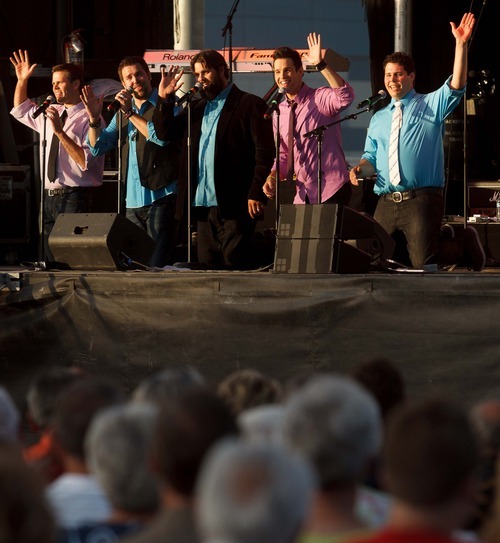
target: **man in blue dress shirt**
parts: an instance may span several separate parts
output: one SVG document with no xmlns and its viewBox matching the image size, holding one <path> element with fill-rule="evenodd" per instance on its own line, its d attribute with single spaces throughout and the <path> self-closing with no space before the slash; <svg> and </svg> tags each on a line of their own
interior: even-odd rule
<svg viewBox="0 0 500 543">
<path fill-rule="evenodd" d="M 87 110 L 89 121 L 89 129 L 88 138 L 92 154 L 97 157 L 117 148 L 119 141 L 119 129 L 121 125 L 124 136 L 121 142 L 121 155 L 124 168 L 126 217 L 146 232 L 155 242 L 155 248 L 149 264 L 154 267 L 163 267 L 174 263 L 177 238 L 177 224 L 175 217 L 178 169 L 180 150 L 177 145 L 160 139 L 155 132 L 152 118 L 158 95 L 157 89 L 152 86 L 152 77 L 148 66 L 141 56 L 128 56 L 123 59 L 118 68 L 118 73 L 124 88 L 114 97 L 123 114 L 116 113 L 107 127 L 102 129 L 100 117 L 103 101 L 103 96 L 95 96 L 90 85 L 82 88 L 82 100 Z"/>
<path fill-rule="evenodd" d="M 365 150 L 358 165 L 352 168 L 349 178 L 354 185 L 359 184 L 357 179 L 377 175 L 374 191 L 379 197 L 374 219 L 391 235 L 398 230 L 405 234 L 409 256 L 413 267 L 419 268 L 436 261 L 441 226 L 444 209 L 444 175 L 443 124 L 445 120 L 457 106 L 465 93 L 467 74 L 467 43 L 471 36 L 474 23 L 474 15 L 466 12 L 458 27 L 451 21 L 451 29 L 456 42 L 453 72 L 441 88 L 428 94 L 419 94 L 414 90 L 415 69 L 412 57 L 400 51 L 387 56 L 383 63 L 385 87 L 391 98 L 390 104 L 372 117 L 365 144 Z M 394 108 L 402 106 L 402 121 L 399 132 L 399 162 L 395 167 L 398 171 L 395 178 L 390 173 L 390 137 Z"/>
</svg>

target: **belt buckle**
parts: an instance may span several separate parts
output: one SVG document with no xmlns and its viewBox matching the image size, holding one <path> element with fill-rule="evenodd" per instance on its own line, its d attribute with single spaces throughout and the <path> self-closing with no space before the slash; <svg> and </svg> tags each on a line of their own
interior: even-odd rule
<svg viewBox="0 0 500 543">
<path fill-rule="evenodd" d="M 55 195 L 54 193 L 54 189 L 49 189 L 48 188 L 47 193 L 49 197 L 53 197 Z"/>
<path fill-rule="evenodd" d="M 403 201 L 403 197 L 401 192 L 393 192 L 392 194 L 392 198 L 393 202 L 398 203 L 402 202 Z"/>
</svg>

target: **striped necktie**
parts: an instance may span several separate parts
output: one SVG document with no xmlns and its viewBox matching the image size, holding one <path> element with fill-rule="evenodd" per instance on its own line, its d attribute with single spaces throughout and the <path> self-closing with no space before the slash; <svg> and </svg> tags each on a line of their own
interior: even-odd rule
<svg viewBox="0 0 500 543">
<path fill-rule="evenodd" d="M 392 119 L 388 153 L 389 169 L 389 179 L 392 185 L 396 186 L 400 184 L 401 181 L 399 165 L 399 137 L 402 124 L 402 105 L 400 101 L 396 101 L 394 104 L 394 109 Z"/>
</svg>

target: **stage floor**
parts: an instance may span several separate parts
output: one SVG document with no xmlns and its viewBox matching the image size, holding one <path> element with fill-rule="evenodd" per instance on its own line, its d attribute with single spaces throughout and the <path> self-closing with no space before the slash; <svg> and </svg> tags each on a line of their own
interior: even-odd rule
<svg viewBox="0 0 500 543">
<path fill-rule="evenodd" d="M 346 372 L 359 362 L 378 356 L 387 357 L 401 368 L 411 395 L 430 393 L 447 394 L 468 403 L 500 392 L 500 269 L 493 268 L 477 273 L 466 270 L 432 273 L 376 273 L 344 275 L 280 275 L 269 272 L 123 271 L 104 272 L 34 271 L 13 268 L 0 270 L 3 286 L 0 295 L 0 352 L 1 380 L 20 402 L 24 398 L 28 382 L 36 371 L 51 364 L 72 364 L 91 372 L 109 377 L 129 391 L 146 375 L 164 366 L 195 366 L 213 383 L 232 370 L 251 366 L 283 381 L 298 371 L 315 368 Z"/>
</svg>

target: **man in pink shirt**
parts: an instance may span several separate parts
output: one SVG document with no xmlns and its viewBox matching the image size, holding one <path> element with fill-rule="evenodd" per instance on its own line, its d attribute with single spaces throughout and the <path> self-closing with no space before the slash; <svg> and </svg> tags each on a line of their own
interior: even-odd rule
<svg viewBox="0 0 500 543">
<path fill-rule="evenodd" d="M 14 97 L 14 106 L 11 112 L 14 118 L 40 134 L 42 139 L 45 132 L 47 145 L 45 155 L 45 162 L 43 162 L 43 142 L 40 146 L 40 156 L 41 170 L 45 173 L 44 186 L 44 248 L 45 260 L 54 261 L 47 240 L 59 213 L 90 212 L 91 187 L 101 186 L 104 166 L 104 157 L 94 158 L 86 141 L 89 126 L 87 113 L 80 98 L 80 90 L 83 85 L 83 69 L 75 64 L 61 64 L 52 68 L 52 90 L 57 103 L 48 107 L 43 115 L 36 115 L 37 105 L 28 98 L 28 82 L 37 65 L 30 63 L 28 51 L 18 50 L 9 58 L 15 69 L 17 80 Z"/>
<path fill-rule="evenodd" d="M 354 100 L 354 90 L 322 57 L 320 34 L 310 33 L 307 38 L 309 49 L 309 60 L 325 78 L 329 86 L 313 89 L 303 82 L 304 72 L 300 55 L 296 50 L 286 47 L 277 48 L 273 53 L 275 82 L 279 88 L 284 90 L 286 99 L 279 105 L 279 116 L 275 116 L 273 121 L 275 134 L 279 120 L 280 140 L 279 144 L 280 180 L 295 178 L 296 187 L 295 204 L 312 203 L 335 203 L 345 205 L 349 203 L 351 192 L 349 184 L 349 176 L 343 150 L 340 123 L 331 126 L 323 132 L 321 198 L 318 198 L 318 145 L 317 138 L 304 136 L 310 131 L 333 122 Z M 264 194 L 270 198 L 275 197 L 276 187 L 276 163 L 263 186 Z M 294 109 L 295 119 L 293 125 L 293 140 L 289 138 L 290 118 Z"/>
</svg>

